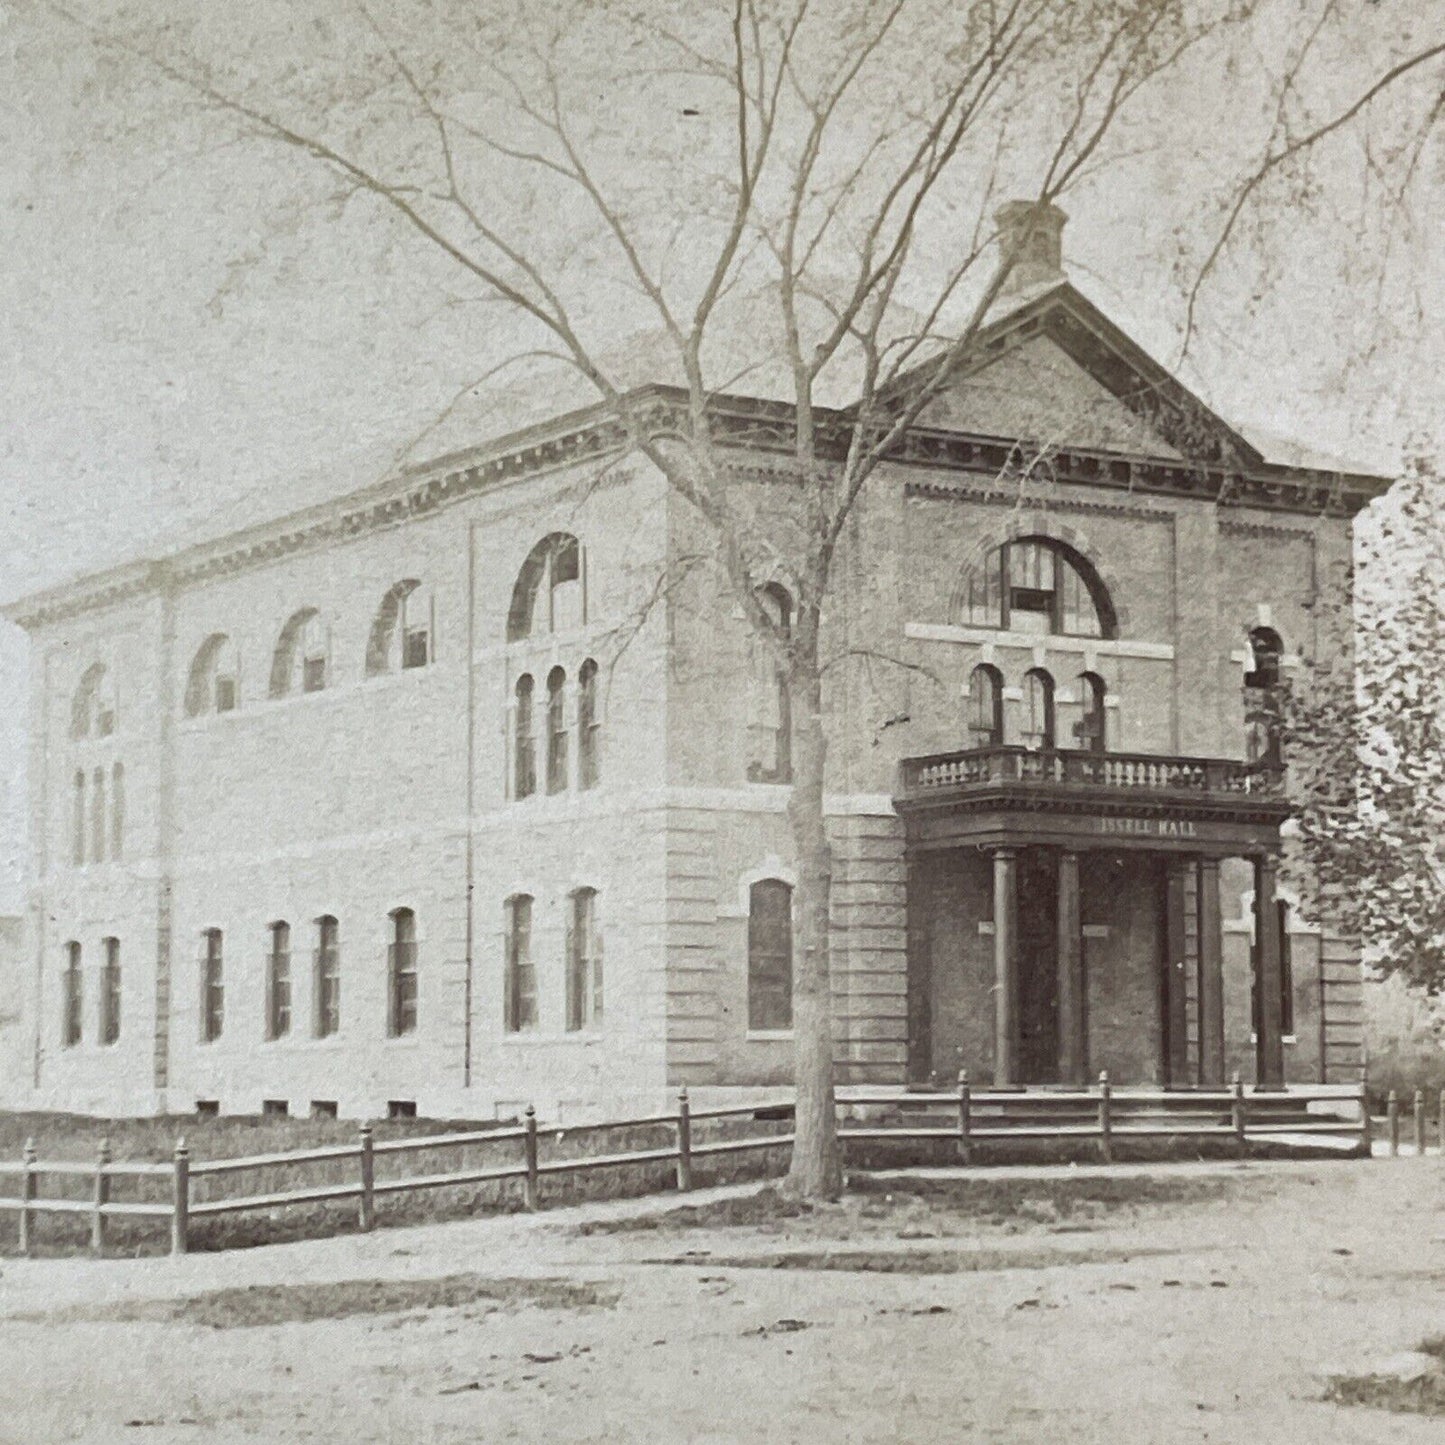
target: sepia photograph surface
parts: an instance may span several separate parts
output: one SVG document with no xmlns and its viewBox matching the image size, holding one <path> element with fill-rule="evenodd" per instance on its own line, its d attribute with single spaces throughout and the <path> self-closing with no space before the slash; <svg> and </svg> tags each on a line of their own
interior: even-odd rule
<svg viewBox="0 0 1445 1445">
<path fill-rule="evenodd" d="M 0 1 L 0 1442 L 1360 1442 L 1433 1441 L 1445 1410 L 1445 230 L 1445 0 L 53 0 Z"/>
</svg>

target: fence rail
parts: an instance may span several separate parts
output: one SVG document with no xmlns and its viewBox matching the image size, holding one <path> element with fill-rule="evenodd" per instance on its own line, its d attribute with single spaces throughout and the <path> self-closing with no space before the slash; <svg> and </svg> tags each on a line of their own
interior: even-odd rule
<svg viewBox="0 0 1445 1445">
<path fill-rule="evenodd" d="M 184 1140 L 178 1141 L 170 1163 L 112 1161 L 108 1142 L 102 1141 L 94 1162 L 39 1160 L 32 1140 L 20 1161 L 0 1161 L 0 1178 L 20 1178 L 19 1194 L 0 1196 L 0 1211 L 19 1212 L 19 1248 L 30 1250 L 35 1217 L 45 1214 L 88 1214 L 92 1249 L 103 1250 L 108 1219 L 169 1219 L 173 1253 L 188 1251 L 192 1221 L 307 1204 L 356 1201 L 358 1227 L 372 1229 L 377 1197 L 517 1181 L 528 1210 L 540 1207 L 542 1178 L 634 1166 L 673 1165 L 677 1190 L 692 1189 L 694 1162 L 791 1147 L 795 1135 L 782 1131 L 697 1139 L 698 1127 L 752 1120 L 763 1126 L 791 1121 L 792 1104 L 753 1103 L 694 1110 L 683 1088 L 675 1112 L 544 1131 L 550 1147 L 610 1130 L 663 1129 L 671 1132 L 665 1145 L 543 1158 L 535 1109 L 529 1106 L 520 1126 L 374 1142 L 370 1124 L 362 1124 L 354 1144 L 192 1162 Z M 1241 1154 L 1249 1141 L 1313 1135 L 1357 1136 L 1362 1153 L 1371 1145 L 1371 1123 L 1365 1090 L 1291 1088 L 1283 1092 L 1247 1091 L 1237 1076 L 1228 1089 L 1183 1091 L 1113 1088 L 1106 1074 L 1090 1089 L 973 1090 L 965 1073 L 954 1090 L 857 1092 L 839 1099 L 838 1136 L 845 1146 L 906 1142 L 955 1143 L 955 1158 L 967 1165 L 982 1148 L 1004 1142 L 1095 1139 L 1101 1160 L 1112 1161 L 1116 1140 L 1232 1138 Z M 355 1169 L 348 1179 L 212 1198 L 196 1184 L 317 1164 L 347 1165 Z M 376 1178 L 376 1160 L 428 1152 L 519 1146 L 519 1156 L 503 1162 Z M 113 1200 L 111 1182 L 126 1179 L 170 1184 L 163 1199 Z M 40 1189 L 46 1178 L 92 1181 L 88 1198 L 51 1197 Z M 1387 1110 L 1392 1153 L 1399 1153 L 1400 1109 L 1393 1093 Z M 1425 1152 L 1424 1100 L 1417 1091 L 1414 1114 L 1417 1151 Z M 1358 1111 L 1358 1120 L 1307 1113 L 1311 1103 Z M 1445 1096 L 1440 1097 L 1440 1146 L 1445 1152 Z"/>
</svg>

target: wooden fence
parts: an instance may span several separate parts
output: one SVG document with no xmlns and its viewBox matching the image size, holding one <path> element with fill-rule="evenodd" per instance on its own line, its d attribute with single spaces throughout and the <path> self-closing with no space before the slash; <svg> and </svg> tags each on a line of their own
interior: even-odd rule
<svg viewBox="0 0 1445 1445">
<path fill-rule="evenodd" d="M 527 1210 L 540 1208 L 545 1178 L 632 1166 L 669 1166 L 677 1190 L 692 1189 L 695 1164 L 791 1146 L 794 1136 L 775 1127 L 791 1119 L 792 1105 L 755 1103 L 694 1111 L 683 1088 L 674 1113 L 540 1131 L 531 1106 L 518 1126 L 375 1141 L 370 1124 L 360 1126 L 355 1143 L 267 1154 L 192 1161 L 184 1140 L 177 1141 L 171 1163 L 113 1161 L 103 1140 L 93 1163 L 39 1160 L 32 1140 L 18 1162 L 0 1162 L 0 1179 L 19 1178 L 19 1193 L 0 1196 L 0 1211 L 18 1211 L 20 1251 L 31 1250 L 35 1217 L 50 1212 L 88 1215 L 92 1250 L 105 1249 L 107 1220 L 122 1218 L 169 1220 L 172 1253 L 187 1252 L 193 1221 L 299 1205 L 355 1201 L 359 1229 L 374 1228 L 378 1197 L 517 1181 Z M 1223 1139 L 1243 1154 L 1248 1143 L 1305 1135 L 1355 1136 L 1360 1153 L 1370 1152 L 1371 1124 L 1364 1090 L 1290 1088 L 1287 1092 L 1248 1092 L 1237 1077 L 1229 1089 L 1173 1091 L 1112 1088 L 1106 1073 L 1095 1088 L 974 1091 L 963 1074 L 955 1091 L 851 1093 L 839 1100 L 839 1137 L 854 1156 L 891 1144 L 929 1142 L 965 1165 L 995 1146 L 1032 1141 L 1095 1141 L 1100 1159 L 1111 1163 L 1120 1141 Z M 552 1156 L 557 1147 L 603 1134 L 651 1129 L 667 1136 L 659 1147 L 595 1153 L 584 1150 Z M 320 1165 L 346 1177 L 279 1190 L 227 1192 L 228 1182 Z M 440 1151 L 462 1157 L 479 1146 L 511 1154 L 508 1159 L 428 1172 L 378 1172 L 378 1163 L 403 1169 L 413 1156 Z M 91 1181 L 87 1197 L 59 1197 L 40 1188 L 46 1180 Z M 1310 1102 L 1359 1114 L 1357 1118 L 1325 1117 L 1307 1112 Z M 1423 1096 L 1416 1092 L 1415 1127 L 1419 1151 L 1424 1153 Z M 1398 1152 L 1399 1112 L 1393 1093 L 1389 1112 L 1392 1152 Z M 111 1198 L 116 1180 L 149 1197 L 124 1200 Z M 1441 1091 L 1439 1138 L 1445 1148 L 1445 1094 Z M 710 1137 L 729 1124 L 746 1133 Z"/>
</svg>

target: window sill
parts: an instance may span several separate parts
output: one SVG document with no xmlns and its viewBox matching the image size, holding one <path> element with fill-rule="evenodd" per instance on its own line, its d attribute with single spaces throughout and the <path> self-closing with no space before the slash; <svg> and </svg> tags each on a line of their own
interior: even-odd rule
<svg viewBox="0 0 1445 1445">
<path fill-rule="evenodd" d="M 500 1038 L 500 1043 L 505 1046 L 542 1045 L 554 1046 L 559 1045 L 582 1046 L 603 1043 L 606 1036 L 598 1031 L 545 1032 L 538 1030 L 522 1030 L 504 1033 Z"/>
<path fill-rule="evenodd" d="M 1281 1043 L 1286 1044 L 1294 1045 L 1298 1043 L 1298 1037 L 1295 1033 L 1287 1034 L 1281 1036 Z M 1258 1044 L 1258 1035 L 1252 1031 L 1249 1038 L 1251 1044 Z"/>
<path fill-rule="evenodd" d="M 793 1041 L 795 1034 L 792 1028 L 779 1030 L 748 1029 L 744 1036 L 746 1041 L 771 1042 L 778 1042 Z"/>
</svg>

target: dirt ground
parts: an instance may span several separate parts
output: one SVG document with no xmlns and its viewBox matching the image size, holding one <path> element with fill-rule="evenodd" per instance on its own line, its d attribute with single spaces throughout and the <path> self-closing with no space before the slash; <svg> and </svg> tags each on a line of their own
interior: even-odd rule
<svg viewBox="0 0 1445 1445">
<path fill-rule="evenodd" d="M 839 1205 L 794 1215 L 749 1185 L 676 1199 L 589 1204 L 528 1217 L 492 1218 L 177 1260 L 7 1260 L 0 1264 L 0 1439 L 6 1442 L 459 1441 L 1063 1441 L 1360 1442 L 1440 1440 L 1442 1419 L 1325 1401 L 1331 1376 L 1364 1374 L 1445 1331 L 1445 1160 L 1010 1170 L 877 1181 Z"/>
</svg>

